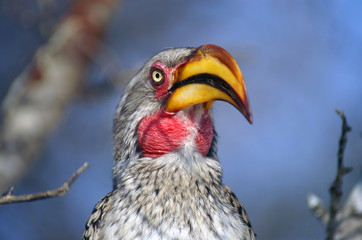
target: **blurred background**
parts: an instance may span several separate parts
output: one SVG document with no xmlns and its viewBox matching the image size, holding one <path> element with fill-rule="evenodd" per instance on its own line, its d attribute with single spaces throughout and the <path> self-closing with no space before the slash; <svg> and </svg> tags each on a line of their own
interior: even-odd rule
<svg viewBox="0 0 362 240">
<path fill-rule="evenodd" d="M 219 134 L 219 156 L 224 172 L 224 181 L 236 194 L 247 210 L 259 240 L 320 239 L 324 237 L 324 228 L 308 209 L 305 199 L 308 193 L 314 192 L 329 203 L 328 189 L 335 176 L 341 121 L 334 109 L 344 110 L 352 130 L 349 134 L 345 157 L 346 166 L 354 166 L 354 171 L 344 178 L 344 193 L 348 193 L 361 176 L 362 152 L 362 1 L 328 1 L 233 1 L 205 1 L 127 0 L 115 3 L 115 7 L 99 48 L 94 54 L 86 68 L 82 88 L 66 107 L 61 119 L 45 140 L 42 149 L 21 177 L 14 184 L 16 194 L 25 194 L 56 188 L 68 179 L 86 160 L 91 166 L 76 181 L 68 194 L 63 197 L 27 203 L 0 205 L 0 239 L 10 240 L 15 239 L 80 239 L 86 222 L 96 202 L 112 189 L 111 173 L 112 161 L 112 117 L 124 86 L 151 56 L 168 47 L 197 46 L 208 43 L 220 45 L 231 53 L 239 64 L 245 78 L 254 118 L 254 124 L 250 126 L 237 110 L 227 103 L 219 102 L 214 105 L 215 124 Z M 66 17 L 76 0 L 59 1 L 49 0 L 0 0 L 0 102 L 4 99 L 14 81 L 31 63 L 37 49 L 46 43 L 56 28 Z"/>
</svg>

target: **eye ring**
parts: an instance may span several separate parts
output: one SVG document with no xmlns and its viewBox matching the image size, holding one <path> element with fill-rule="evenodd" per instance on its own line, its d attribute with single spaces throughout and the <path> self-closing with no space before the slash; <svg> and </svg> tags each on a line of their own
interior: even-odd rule
<svg viewBox="0 0 362 240">
<path fill-rule="evenodd" d="M 159 86 L 160 85 L 164 82 L 164 72 L 160 69 L 156 68 L 152 68 L 150 74 L 150 75 L 153 85 Z"/>
</svg>

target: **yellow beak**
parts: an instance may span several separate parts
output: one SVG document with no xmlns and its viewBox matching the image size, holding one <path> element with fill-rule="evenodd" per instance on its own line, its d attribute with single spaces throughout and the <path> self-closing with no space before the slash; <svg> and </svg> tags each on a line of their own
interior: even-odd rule
<svg viewBox="0 0 362 240">
<path fill-rule="evenodd" d="M 170 90 L 172 93 L 166 104 L 166 110 L 170 112 L 175 112 L 192 105 L 204 103 L 207 110 L 211 107 L 215 100 L 222 100 L 230 103 L 238 109 L 246 118 L 251 124 L 253 121 L 245 84 L 242 74 L 236 62 L 228 52 L 219 46 L 209 44 L 203 45 L 196 49 L 194 55 L 184 64 L 178 67 L 175 74 L 175 79 Z"/>
</svg>

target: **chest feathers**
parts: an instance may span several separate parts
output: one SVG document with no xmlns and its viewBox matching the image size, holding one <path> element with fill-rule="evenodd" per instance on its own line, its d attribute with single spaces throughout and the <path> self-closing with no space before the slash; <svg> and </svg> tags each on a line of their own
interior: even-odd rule
<svg viewBox="0 0 362 240">
<path fill-rule="evenodd" d="M 183 150 L 176 153 L 166 154 L 158 158 L 142 158 L 133 163 L 124 173 L 122 184 L 113 194 L 117 195 L 117 201 L 112 204 L 112 210 L 108 214 L 103 233 L 105 239 L 225 239 L 235 236 L 231 239 L 242 239 L 245 233 L 245 226 L 242 225 L 239 217 L 226 198 L 225 188 L 221 182 L 221 169 L 218 161 L 204 157 L 199 153 L 193 153 L 192 157 L 182 154 Z"/>
</svg>

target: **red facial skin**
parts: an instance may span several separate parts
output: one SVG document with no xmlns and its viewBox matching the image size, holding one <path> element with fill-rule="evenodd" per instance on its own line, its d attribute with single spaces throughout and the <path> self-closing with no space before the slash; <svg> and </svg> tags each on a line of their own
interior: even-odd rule
<svg viewBox="0 0 362 240">
<path fill-rule="evenodd" d="M 151 66 L 150 70 L 151 68 L 149 75 L 149 79 L 151 83 L 156 90 L 155 98 L 160 99 L 167 97 L 169 94 L 168 90 L 170 85 L 170 79 L 174 73 L 176 68 L 177 67 L 171 67 L 169 68 L 159 61 L 157 61 Z M 156 85 L 152 79 L 152 71 L 156 69 L 160 70 L 164 73 L 163 77 L 164 77 L 163 81 L 160 85 Z"/>
<path fill-rule="evenodd" d="M 213 136 L 213 126 L 211 118 L 208 112 L 203 113 L 202 116 L 197 118 L 195 111 L 189 111 L 187 117 L 179 115 L 176 113 L 169 113 L 163 109 L 158 112 L 141 120 L 138 129 L 138 136 L 139 144 L 144 156 L 154 158 L 159 157 L 165 154 L 176 151 L 187 141 L 194 141 L 196 148 L 202 155 L 206 156 L 210 148 Z M 149 79 L 156 90 L 155 97 L 159 99 L 167 98 L 169 95 L 170 81 L 173 77 L 176 71 L 175 70 L 180 64 L 174 67 L 169 68 L 162 63 L 158 61 L 152 65 L 150 72 Z M 152 73 L 155 69 L 160 70 L 165 74 L 161 84 L 155 84 L 152 79 Z"/>
</svg>

